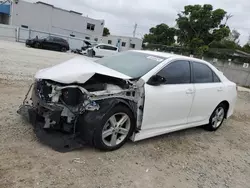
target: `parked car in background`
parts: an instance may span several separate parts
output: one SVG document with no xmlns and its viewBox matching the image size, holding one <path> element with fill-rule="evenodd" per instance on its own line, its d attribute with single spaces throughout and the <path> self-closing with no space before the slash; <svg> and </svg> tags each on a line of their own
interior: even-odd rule
<svg viewBox="0 0 250 188">
<path fill-rule="evenodd" d="M 119 51 L 118 47 L 112 45 L 106 44 L 101 43 L 101 44 L 96 45 L 93 47 L 88 49 L 87 52 L 88 56 L 94 57 L 95 56 L 102 57 L 111 56 L 119 52 Z"/>
<path fill-rule="evenodd" d="M 69 50 L 69 44 L 65 39 L 57 37 L 49 36 L 45 38 L 40 38 L 40 39 L 37 37 L 33 39 L 30 39 L 26 40 L 26 46 L 30 46 L 31 47 L 43 49 L 54 50 L 58 51 L 65 52 Z"/>
<path fill-rule="evenodd" d="M 82 45 L 81 49 L 72 49 L 71 51 L 72 53 L 76 53 L 82 55 L 87 55 L 87 53 L 88 49 L 93 47 L 98 44 L 94 43 L 90 43 L 89 41 L 85 40 L 83 42 L 83 47 Z"/>
<path fill-rule="evenodd" d="M 88 41 L 85 40 L 83 41 L 84 45 L 82 48 L 82 54 L 87 54 L 88 49 L 91 48 L 92 48 L 98 44 L 96 43 L 91 43 Z"/>
<path fill-rule="evenodd" d="M 83 140 L 102 150 L 114 150 L 119 148 L 129 139 L 136 141 L 171 132 L 193 127 L 204 125 L 204 128 L 210 131 L 216 131 L 222 124 L 225 118 L 229 118 L 233 113 L 237 95 L 236 84 L 228 80 L 221 72 L 208 62 L 198 59 L 166 53 L 146 51 L 127 51 L 105 58 L 99 59 L 95 62 L 83 57 L 78 57 L 61 64 L 40 71 L 36 74 L 33 89 L 28 92 L 32 91 L 31 101 L 25 100 L 31 98 L 27 96 L 18 112 L 26 117 L 29 113 L 29 120 L 33 122 L 39 138 L 50 145 L 55 144 L 60 145 L 59 141 L 55 143 L 56 134 L 48 138 L 50 129 L 69 133 L 69 141 L 73 138 Z M 64 135 L 62 144 L 66 144 Z"/>
</svg>

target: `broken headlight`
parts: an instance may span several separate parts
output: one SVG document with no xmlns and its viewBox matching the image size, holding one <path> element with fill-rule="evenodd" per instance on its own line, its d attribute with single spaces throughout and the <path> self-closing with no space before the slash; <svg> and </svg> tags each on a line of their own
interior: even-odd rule
<svg viewBox="0 0 250 188">
<path fill-rule="evenodd" d="M 83 100 L 83 95 L 79 89 L 77 88 L 67 88 L 62 90 L 62 96 L 61 96 L 64 103 L 70 106 L 75 106 L 82 102 Z"/>
<path fill-rule="evenodd" d="M 34 86 L 35 86 L 36 90 L 36 91 L 42 100 L 47 102 L 51 102 L 51 99 L 49 95 L 50 95 L 52 91 L 52 87 L 48 85 L 47 84 L 44 80 L 37 80 Z"/>
</svg>

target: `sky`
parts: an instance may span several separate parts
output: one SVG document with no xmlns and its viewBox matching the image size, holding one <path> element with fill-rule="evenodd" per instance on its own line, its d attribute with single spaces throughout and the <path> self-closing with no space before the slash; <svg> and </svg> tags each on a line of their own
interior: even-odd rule
<svg viewBox="0 0 250 188">
<path fill-rule="evenodd" d="M 83 13 L 84 16 L 88 16 L 92 18 L 105 20 L 105 27 L 108 27 L 112 35 L 119 35 L 132 36 L 135 23 L 137 23 L 136 37 L 142 38 L 149 30 L 149 28 L 161 23 L 165 23 L 172 27 L 175 27 L 175 19 L 177 18 L 177 14 L 183 10 L 185 5 L 201 4 L 209 4 L 213 5 L 214 9 L 221 8 L 234 16 L 227 22 L 231 29 L 235 29 L 240 32 L 240 44 L 244 44 L 248 41 L 248 37 L 250 33 L 250 0 L 239 0 L 235 1 L 229 0 L 40 0 L 61 8 L 69 10 L 72 10 Z M 36 2 L 36 0 L 27 0 L 31 2 Z"/>
</svg>

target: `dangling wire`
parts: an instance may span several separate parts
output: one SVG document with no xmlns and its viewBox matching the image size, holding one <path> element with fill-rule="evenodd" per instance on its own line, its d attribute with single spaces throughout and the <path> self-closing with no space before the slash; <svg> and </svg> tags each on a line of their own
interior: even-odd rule
<svg viewBox="0 0 250 188">
<path fill-rule="evenodd" d="M 33 87 L 34 83 L 32 83 L 29 88 L 28 92 L 27 92 L 23 101 L 23 105 L 25 105 L 25 101 L 26 101 L 28 96 L 30 92 L 32 87 Z"/>
</svg>

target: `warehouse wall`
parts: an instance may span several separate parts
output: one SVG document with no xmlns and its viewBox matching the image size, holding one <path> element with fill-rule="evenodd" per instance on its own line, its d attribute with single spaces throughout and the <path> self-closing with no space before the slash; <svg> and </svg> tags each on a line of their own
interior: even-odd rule
<svg viewBox="0 0 250 188">
<path fill-rule="evenodd" d="M 13 14 L 11 19 L 12 21 L 12 25 L 19 26 L 21 27 L 23 25 L 28 26 L 29 29 L 34 29 L 53 33 L 57 33 L 68 36 L 72 34 L 76 37 L 81 38 L 90 37 L 91 40 L 98 39 L 98 42 L 101 38 L 104 26 L 104 20 L 97 20 L 82 16 L 76 13 L 65 10 L 48 5 L 37 3 L 31 3 L 20 0 L 18 4 L 13 4 Z M 87 27 L 87 22 L 95 25 L 94 31 L 88 30 Z"/>
<path fill-rule="evenodd" d="M 13 8 L 12 21 L 12 25 L 18 26 L 25 25 L 32 29 L 37 29 L 46 31 L 50 32 L 51 28 L 51 19 L 52 7 L 40 4 L 35 4 L 23 1 L 19 1 L 19 3 L 17 4 L 13 4 Z"/>
<path fill-rule="evenodd" d="M 17 27 L 7 25 L 3 24 L 0 24 L 0 40 L 13 41 L 17 41 Z"/>
<path fill-rule="evenodd" d="M 90 37 L 91 40 L 95 40 L 93 39 L 98 38 L 98 42 L 99 41 L 102 35 L 104 26 L 104 21 L 97 20 L 81 16 L 77 14 L 73 13 L 72 13 L 58 9 L 53 9 L 52 14 L 52 33 L 58 33 L 66 35 L 68 35 L 72 34 L 76 36 L 81 38 Z M 94 31 L 88 30 L 87 29 L 87 23 L 90 23 L 95 25 L 95 29 Z"/>
<path fill-rule="evenodd" d="M 227 78 L 232 81 L 242 86 L 250 86 L 250 64 L 249 64 L 246 66 L 243 65 L 245 64 L 241 64 L 232 62 L 218 60 L 217 62 L 214 62 L 210 59 L 205 59 L 209 62 L 215 66 L 221 71 L 222 71 Z"/>
<path fill-rule="evenodd" d="M 102 38 L 102 43 L 108 44 L 109 41 L 111 41 L 111 44 L 116 46 L 117 44 L 118 39 L 122 40 L 120 42 L 120 51 L 133 50 L 140 50 L 142 47 L 142 39 L 135 38 L 131 37 L 118 36 L 112 35 L 107 36 Z M 131 48 L 130 44 L 135 44 L 135 47 L 133 48 Z M 126 43 L 125 46 L 122 46 L 122 42 L 125 42 Z"/>
</svg>

